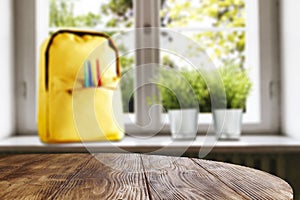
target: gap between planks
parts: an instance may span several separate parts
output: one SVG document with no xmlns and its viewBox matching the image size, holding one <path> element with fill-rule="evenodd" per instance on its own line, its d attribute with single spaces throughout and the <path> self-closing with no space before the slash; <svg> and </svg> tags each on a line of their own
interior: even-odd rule
<svg viewBox="0 0 300 200">
<path fill-rule="evenodd" d="M 191 158 L 196 164 L 218 179 L 225 184 L 234 191 L 238 193 L 245 198 L 249 198 L 249 196 L 258 196 L 263 199 L 293 200 L 293 191 L 289 184 L 280 178 L 265 172 L 251 168 L 242 166 L 225 163 L 213 161 L 204 160 L 203 159 L 201 163 L 199 159 Z"/>
<path fill-rule="evenodd" d="M 147 177 L 145 168 L 144 163 L 142 157 L 142 156 L 143 155 L 139 154 L 140 161 L 142 166 L 144 178 L 145 178 L 145 182 L 147 187 L 147 190 L 149 197 L 150 200 L 153 200 L 151 193 L 150 188 L 148 177 Z"/>
<path fill-rule="evenodd" d="M 93 158 L 93 156 L 91 156 L 91 157 L 84 161 L 80 164 L 78 166 L 75 173 L 71 174 L 71 176 L 67 177 L 67 178 L 64 183 L 60 185 L 60 186 L 52 195 L 47 198 L 47 199 L 51 200 L 49 199 L 54 199 L 58 198 L 57 196 L 61 191 L 61 189 L 65 189 L 65 185 L 66 187 L 72 180 L 73 179 L 80 173 L 83 169 Z"/>
<path fill-rule="evenodd" d="M 152 199 L 223 199 L 229 196 L 233 199 L 247 199 L 242 196 L 229 188 L 228 186 L 200 167 L 188 158 L 178 158 L 166 156 L 161 156 L 141 155 L 144 168 L 146 176 L 148 180 L 149 189 Z M 214 186 L 217 184 L 217 187 Z"/>
<path fill-rule="evenodd" d="M 241 196 L 246 199 L 248 199 L 247 195 L 246 197 L 245 194 L 241 193 L 240 192 L 235 190 L 235 188 L 228 186 L 228 184 L 222 180 L 216 175 L 207 169 L 202 166 L 197 162 L 193 159 L 195 158 L 188 158 L 191 160 L 198 166 L 202 168 L 202 169 L 206 171 L 217 179 L 225 185 L 230 189 L 232 190 L 237 194 Z"/>
</svg>

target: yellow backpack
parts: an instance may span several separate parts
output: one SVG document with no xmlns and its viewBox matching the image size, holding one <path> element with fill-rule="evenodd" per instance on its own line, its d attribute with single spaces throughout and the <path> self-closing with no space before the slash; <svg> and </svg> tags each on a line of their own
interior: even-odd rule
<svg viewBox="0 0 300 200">
<path fill-rule="evenodd" d="M 38 106 L 38 131 L 41 140 L 46 143 L 67 142 L 93 141 L 112 140 L 119 140 L 123 138 L 124 134 L 124 125 L 122 119 L 122 111 L 121 94 L 118 85 L 120 74 L 120 69 L 117 49 L 110 37 L 102 33 L 86 31 L 68 30 L 60 30 L 48 38 L 43 44 L 41 48 L 39 75 Z M 92 85 L 86 85 L 86 73 L 88 73 Z M 87 63 L 89 64 L 88 72 L 86 71 Z"/>
</svg>

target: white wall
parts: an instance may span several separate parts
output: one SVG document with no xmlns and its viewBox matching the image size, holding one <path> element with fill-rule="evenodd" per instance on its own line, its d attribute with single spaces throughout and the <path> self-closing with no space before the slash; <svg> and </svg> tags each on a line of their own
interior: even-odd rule
<svg viewBox="0 0 300 200">
<path fill-rule="evenodd" d="M 281 26 L 281 64 L 282 84 L 281 88 L 282 96 L 282 130 L 285 134 L 296 138 L 300 138 L 300 25 L 299 21 L 300 17 L 300 0 L 281 0 L 280 4 L 281 20 L 280 22 Z"/>
<path fill-rule="evenodd" d="M 13 15 L 12 13 L 13 9 L 12 0 L 0 0 L 0 25 L 1 29 L 0 34 L 0 139 L 9 136 L 15 132 L 15 112 L 14 108 L 15 104 L 14 99 L 14 82 L 13 84 L 14 77 L 13 48 L 14 47 L 13 40 L 14 35 L 13 32 Z"/>
</svg>

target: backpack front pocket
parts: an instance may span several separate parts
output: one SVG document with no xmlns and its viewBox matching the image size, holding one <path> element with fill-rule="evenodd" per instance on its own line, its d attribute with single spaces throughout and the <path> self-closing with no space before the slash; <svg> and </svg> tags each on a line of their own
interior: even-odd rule
<svg viewBox="0 0 300 200">
<path fill-rule="evenodd" d="M 50 95 L 50 113 L 50 131 L 54 140 L 55 137 L 56 142 L 65 141 L 84 141 L 107 140 L 120 140 L 124 135 L 124 129 L 122 126 L 122 110 L 120 91 L 104 88 L 84 88 L 80 89 L 60 91 L 53 92 L 53 95 Z"/>
</svg>

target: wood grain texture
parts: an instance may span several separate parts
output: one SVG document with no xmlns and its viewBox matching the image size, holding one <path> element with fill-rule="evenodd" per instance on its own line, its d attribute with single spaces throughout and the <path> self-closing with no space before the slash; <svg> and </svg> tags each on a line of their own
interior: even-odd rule
<svg viewBox="0 0 300 200">
<path fill-rule="evenodd" d="M 51 154 L 35 154 L 33 155 L 19 155 L 10 157 L 9 162 L 6 158 L 6 165 L 21 166 L 12 171 L 8 171 L 8 173 L 0 178 L 0 182 L 1 188 L 6 188 L 5 190 L 1 190 L 0 195 L 0 199 L 45 199 L 49 197 L 65 183 L 68 178 L 72 176 L 75 171 L 79 168 L 84 166 L 83 164 L 91 158 L 86 154 L 69 155 Z M 2 167 L 0 163 L 0 170 Z"/>
<path fill-rule="evenodd" d="M 161 156 L 151 156 L 143 155 L 142 157 L 149 186 L 152 199 L 186 199 L 203 200 L 230 199 L 246 199 L 228 187 L 218 179 L 212 175 L 202 168 L 199 168 L 193 161 L 188 158 L 180 158 Z"/>
<path fill-rule="evenodd" d="M 246 198 L 266 200 L 293 200 L 293 191 L 289 184 L 277 177 L 262 171 L 257 170 L 250 168 L 221 162 L 217 162 L 209 161 L 205 160 L 193 159 L 196 163 L 208 172 L 218 178 L 222 182 L 235 191 L 241 195 Z"/>
<path fill-rule="evenodd" d="M 283 199 L 290 200 L 293 196 L 292 190 L 288 184 L 279 178 L 263 172 L 249 168 L 218 162 L 196 159 L 161 156 L 155 156 L 135 154 L 97 154 L 93 155 L 87 154 L 29 154 L 25 155 L 16 155 L 0 156 L 0 199 L 97 199 L 115 199 L 119 200 L 132 199 L 150 200 L 163 199 L 190 199 L 201 200 L 246 199 L 279 200 Z"/>
<path fill-rule="evenodd" d="M 124 199 L 130 199 L 145 200 L 149 199 L 147 188 L 141 162 L 140 155 L 136 154 L 97 154 L 87 164 L 87 165 L 75 174 L 70 181 L 66 182 L 56 193 L 53 197 L 53 199 L 115 199 L 119 200 Z"/>
</svg>

